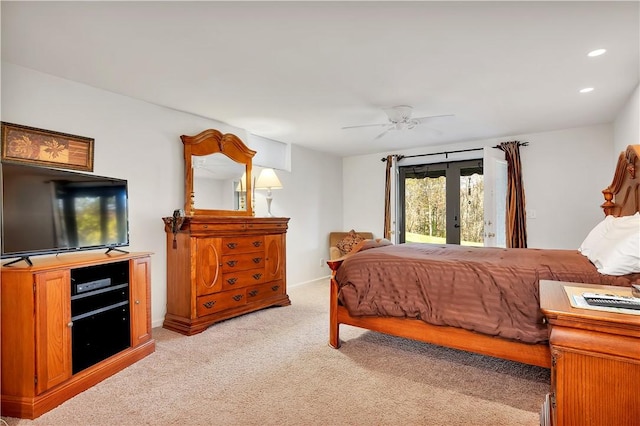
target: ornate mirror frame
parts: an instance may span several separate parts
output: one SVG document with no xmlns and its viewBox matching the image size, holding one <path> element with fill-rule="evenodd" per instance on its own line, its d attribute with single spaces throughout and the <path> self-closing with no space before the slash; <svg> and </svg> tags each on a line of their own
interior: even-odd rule
<svg viewBox="0 0 640 426">
<path fill-rule="evenodd" d="M 224 216 L 253 216 L 252 203 L 252 159 L 256 152 L 250 149 L 236 136 L 232 134 L 222 134 L 219 130 L 210 129 L 193 136 L 184 135 L 180 137 L 184 145 L 185 185 L 185 212 L 186 216 L 201 215 Z M 246 210 L 239 210 L 196 209 L 194 205 L 194 182 L 192 156 L 202 156 L 221 153 L 237 163 L 245 165 L 246 181 Z"/>
</svg>

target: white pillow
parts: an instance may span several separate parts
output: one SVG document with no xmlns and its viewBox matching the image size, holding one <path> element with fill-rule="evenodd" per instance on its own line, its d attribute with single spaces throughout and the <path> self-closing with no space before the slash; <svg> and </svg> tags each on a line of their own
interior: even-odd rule
<svg viewBox="0 0 640 426">
<path fill-rule="evenodd" d="M 598 245 L 600 241 L 603 237 L 608 231 L 611 227 L 613 222 L 616 218 L 614 216 L 608 215 L 591 230 L 583 242 L 580 246 L 578 250 L 584 255 L 588 257 L 593 249 Z"/>
<path fill-rule="evenodd" d="M 612 221 L 605 234 L 601 237 L 600 241 L 593 246 L 588 253 L 587 257 L 596 267 L 599 273 L 610 275 L 624 275 L 634 273 L 640 273 L 640 214 L 636 213 L 635 215 L 618 218 Z"/>
</svg>

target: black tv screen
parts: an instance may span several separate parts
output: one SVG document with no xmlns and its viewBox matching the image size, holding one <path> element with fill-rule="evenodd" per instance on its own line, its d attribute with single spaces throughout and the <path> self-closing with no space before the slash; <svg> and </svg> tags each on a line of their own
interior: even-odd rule
<svg viewBox="0 0 640 426">
<path fill-rule="evenodd" d="M 32 255 L 57 253 L 71 251 L 121 247 L 129 245 L 128 218 L 128 196 L 126 180 L 64 170 L 20 164 L 1 163 L 2 193 L 1 216 L 1 258 L 14 257 L 27 257 Z"/>
</svg>

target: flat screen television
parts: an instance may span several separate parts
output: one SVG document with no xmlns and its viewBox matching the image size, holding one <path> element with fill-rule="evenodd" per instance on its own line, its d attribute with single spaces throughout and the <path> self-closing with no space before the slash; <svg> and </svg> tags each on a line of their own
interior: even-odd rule
<svg viewBox="0 0 640 426">
<path fill-rule="evenodd" d="M 72 171 L 12 163 L 1 163 L 2 194 L 0 211 L 1 231 L 1 258 L 15 257 L 30 264 L 29 256 L 84 250 L 103 249 L 112 250 L 129 245 L 128 212 L 128 188 L 126 180 L 106 177 Z"/>
</svg>

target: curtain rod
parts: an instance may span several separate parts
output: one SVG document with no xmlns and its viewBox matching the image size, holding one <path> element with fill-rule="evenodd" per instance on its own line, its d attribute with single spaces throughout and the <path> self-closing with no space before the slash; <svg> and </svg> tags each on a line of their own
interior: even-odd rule
<svg viewBox="0 0 640 426">
<path fill-rule="evenodd" d="M 420 154 L 404 156 L 402 155 L 392 155 L 389 157 L 394 157 L 399 160 L 406 158 L 421 157 L 425 156 L 440 155 L 445 155 L 445 158 L 448 158 L 448 155 L 456 153 L 476 151 L 482 150 L 485 148 L 475 148 L 471 149 L 467 149 L 450 151 L 446 151 L 434 153 Z M 513 141 L 518 143 L 518 146 L 528 146 L 529 142 L 525 142 Z M 382 162 L 386 162 L 388 157 L 385 157 L 381 159 Z M 497 145 L 492 148 L 500 149 L 501 148 Z"/>
<path fill-rule="evenodd" d="M 524 142 L 514 141 L 512 142 L 516 142 L 518 145 L 519 146 L 528 146 L 529 144 L 529 142 Z M 498 145 L 494 146 L 493 147 L 493 148 L 500 149 L 500 146 Z"/>
<path fill-rule="evenodd" d="M 390 157 L 394 157 L 398 160 L 400 160 L 406 158 L 421 157 L 425 156 L 440 155 L 444 155 L 447 159 L 449 154 L 474 151 L 482 150 L 484 148 L 476 148 L 472 149 L 467 149 L 461 150 L 447 151 L 434 153 L 420 154 L 403 156 L 405 155 L 393 155 Z M 387 161 L 387 157 L 380 159 L 384 162 Z"/>
</svg>

